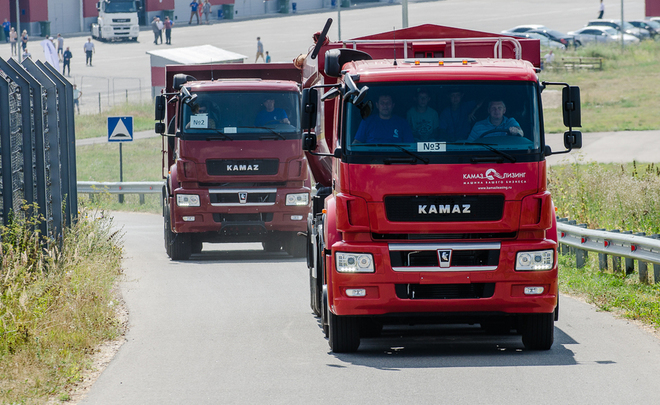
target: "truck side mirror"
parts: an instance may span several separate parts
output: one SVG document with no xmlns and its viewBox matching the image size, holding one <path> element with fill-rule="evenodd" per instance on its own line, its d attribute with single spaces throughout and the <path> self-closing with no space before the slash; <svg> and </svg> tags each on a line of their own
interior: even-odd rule
<svg viewBox="0 0 660 405">
<path fill-rule="evenodd" d="M 184 85 L 189 81 L 194 81 L 198 80 L 194 77 L 190 75 L 182 74 L 183 73 L 174 75 L 173 80 L 173 88 L 175 91 L 179 91 L 183 85 Z"/>
<path fill-rule="evenodd" d="M 582 146 L 582 133 L 579 131 L 572 130 L 564 132 L 564 145 L 566 149 L 580 149 Z"/>
<path fill-rule="evenodd" d="M 325 65 L 324 70 L 326 75 L 332 77 L 341 77 L 341 70 L 344 64 L 352 61 L 367 60 L 372 60 L 371 56 L 365 52 L 346 48 L 340 48 L 338 49 L 332 49 L 326 52 L 325 57 Z"/>
<path fill-rule="evenodd" d="M 318 94 L 317 89 L 313 88 L 308 88 L 303 90 L 302 97 L 302 105 L 301 126 L 303 130 L 310 130 L 316 127 L 317 110 L 317 106 Z"/>
<path fill-rule="evenodd" d="M 166 96 L 162 95 L 158 95 L 155 99 L 155 120 L 157 121 L 161 121 L 165 119 L 166 105 L 167 103 Z"/>
<path fill-rule="evenodd" d="M 581 117 L 580 94 L 579 87 L 575 86 L 567 86 L 562 89 L 562 104 L 564 125 L 570 128 L 575 127 L 581 127 Z"/>
<path fill-rule="evenodd" d="M 312 133 L 305 133 L 303 138 L 302 149 L 306 151 L 314 151 L 317 147 L 317 139 L 316 134 Z"/>
</svg>

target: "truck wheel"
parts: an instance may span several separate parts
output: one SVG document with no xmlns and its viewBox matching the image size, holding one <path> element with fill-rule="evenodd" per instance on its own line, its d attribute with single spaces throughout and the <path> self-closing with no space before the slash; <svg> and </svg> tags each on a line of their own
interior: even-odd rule
<svg viewBox="0 0 660 405">
<path fill-rule="evenodd" d="M 192 248 L 191 235 L 183 233 L 178 233 L 180 234 L 175 234 L 171 244 L 171 253 L 170 258 L 173 260 L 188 260 L 192 252 Z"/>
<path fill-rule="evenodd" d="M 171 230 L 171 226 L 170 211 L 166 201 L 164 201 L 164 209 L 163 213 L 164 219 L 164 240 L 165 248 L 167 256 L 171 258 L 171 247 L 174 236 Z"/>
<path fill-rule="evenodd" d="M 269 238 L 263 241 L 262 240 L 262 244 L 264 251 L 269 252 L 279 252 L 281 249 L 281 245 L 280 241 L 274 238 Z"/>
<path fill-rule="evenodd" d="M 319 250 L 316 260 L 316 277 L 311 276 L 314 268 L 309 268 L 310 288 L 310 305 L 313 311 L 316 316 L 322 316 L 323 312 L 323 299 L 322 295 L 323 287 L 323 271 L 324 271 L 321 253 Z M 313 257 L 313 252 L 311 253 Z"/>
<path fill-rule="evenodd" d="M 191 253 L 194 254 L 201 253 L 203 249 L 203 244 L 202 240 L 197 237 L 191 237 Z"/>
<path fill-rule="evenodd" d="M 554 312 L 547 314 L 533 314 L 525 316 L 522 331 L 522 340 L 525 347 L 529 350 L 549 350 L 553 344 L 554 338 Z"/>
<path fill-rule="evenodd" d="M 301 258 L 306 256 L 307 248 L 307 239 L 297 235 L 297 233 L 293 233 L 289 238 L 285 246 L 287 253 L 288 253 L 295 258 Z"/>
<path fill-rule="evenodd" d="M 328 337 L 331 350 L 336 353 L 348 353 L 357 351 L 360 344 L 359 326 L 356 318 L 348 316 L 340 316 L 336 315 L 331 312 L 328 312 L 329 324 L 329 335 Z"/>
</svg>

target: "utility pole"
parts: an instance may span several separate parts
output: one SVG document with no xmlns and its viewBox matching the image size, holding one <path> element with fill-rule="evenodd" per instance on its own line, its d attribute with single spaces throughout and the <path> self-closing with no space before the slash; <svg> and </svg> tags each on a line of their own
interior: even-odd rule
<svg viewBox="0 0 660 405">
<path fill-rule="evenodd" d="M 16 8 L 16 31 L 18 36 L 17 41 L 17 52 L 19 64 L 21 62 L 22 58 L 22 36 L 20 28 L 20 7 L 19 0 L 15 0 Z"/>
<path fill-rule="evenodd" d="M 402 0 L 402 28 L 408 28 L 408 0 Z"/>
<path fill-rule="evenodd" d="M 621 38 L 622 52 L 624 48 L 624 37 L 625 33 L 624 26 L 624 0 L 621 0 L 621 22 L 620 26 L 621 30 Z"/>
</svg>

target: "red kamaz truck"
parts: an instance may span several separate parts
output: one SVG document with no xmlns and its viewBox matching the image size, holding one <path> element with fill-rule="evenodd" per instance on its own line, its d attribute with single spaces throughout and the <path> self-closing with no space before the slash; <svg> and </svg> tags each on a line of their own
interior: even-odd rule
<svg viewBox="0 0 660 405">
<path fill-rule="evenodd" d="M 554 153 L 545 143 L 541 91 L 550 84 L 563 86 L 564 142 L 567 149 L 581 147 L 580 118 L 579 89 L 562 83 L 540 83 L 537 75 L 540 56 L 539 42 L 433 25 L 426 25 L 340 42 L 326 41 L 327 24 L 311 53 L 298 58 L 303 68 L 303 145 L 318 184 L 308 222 L 311 307 L 321 320 L 333 352 L 357 351 L 361 338 L 378 335 L 386 324 L 462 323 L 477 324 L 488 330 L 520 333 L 526 349 L 545 350 L 551 348 L 558 303 L 556 224 L 553 203 L 546 186 L 546 156 Z"/>
<path fill-rule="evenodd" d="M 310 207 L 308 165 L 301 147 L 300 112 L 301 73 L 293 64 L 220 64 L 216 65 L 166 66 L 166 89 L 156 100 L 156 132 L 163 133 L 163 174 L 166 181 L 162 190 L 165 246 L 168 256 L 173 260 L 187 260 L 190 255 L 202 251 L 202 242 L 261 242 L 265 250 L 274 252 L 282 249 L 296 257 L 305 257 L 306 239 L 297 235 L 306 231 L 306 220 Z"/>
</svg>

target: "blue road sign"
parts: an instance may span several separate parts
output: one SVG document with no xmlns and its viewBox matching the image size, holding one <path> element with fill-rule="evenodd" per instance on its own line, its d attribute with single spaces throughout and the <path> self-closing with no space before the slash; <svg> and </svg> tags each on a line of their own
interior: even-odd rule
<svg viewBox="0 0 660 405">
<path fill-rule="evenodd" d="M 108 138 L 108 142 L 129 142 L 133 141 L 133 119 L 132 115 L 127 117 L 107 117 Z"/>
</svg>

